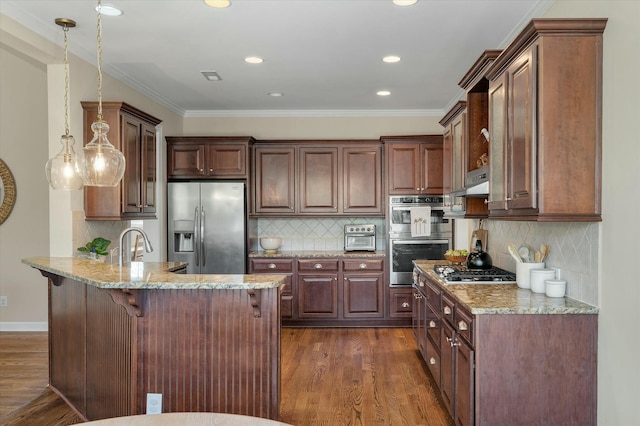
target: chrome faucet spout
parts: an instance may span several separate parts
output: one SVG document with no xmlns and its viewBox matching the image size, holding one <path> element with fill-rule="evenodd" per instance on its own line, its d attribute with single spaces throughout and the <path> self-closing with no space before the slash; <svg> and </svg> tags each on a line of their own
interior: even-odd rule
<svg viewBox="0 0 640 426">
<path fill-rule="evenodd" d="M 153 251 L 153 249 L 149 239 L 147 235 L 142 228 L 134 227 L 129 227 L 121 232 L 119 239 L 120 243 L 119 254 L 119 266 L 123 266 L 124 262 L 124 241 L 125 235 L 129 232 L 134 231 L 139 233 L 142 235 L 146 252 L 149 253 Z"/>
</svg>

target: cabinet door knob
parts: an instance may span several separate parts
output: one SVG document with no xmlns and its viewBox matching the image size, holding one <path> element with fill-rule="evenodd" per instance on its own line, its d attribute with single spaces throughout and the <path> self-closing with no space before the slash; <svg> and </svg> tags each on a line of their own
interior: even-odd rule
<svg viewBox="0 0 640 426">
<path fill-rule="evenodd" d="M 359 268 L 361 269 L 365 269 L 367 268 L 367 264 L 365 263 L 361 263 L 360 265 L 359 263 Z"/>
<path fill-rule="evenodd" d="M 436 362 L 435 358 L 431 357 L 429 361 L 429 362 L 431 365 L 435 365 L 436 363 Z"/>
<path fill-rule="evenodd" d="M 270 269 L 276 269 L 277 267 L 277 265 L 273 263 L 269 263 L 267 267 Z"/>
<path fill-rule="evenodd" d="M 203 169 L 201 168 L 198 170 L 201 172 L 203 172 Z"/>
<path fill-rule="evenodd" d="M 322 264 L 318 263 L 317 262 L 314 266 L 315 269 L 321 269 L 323 268 Z"/>
<path fill-rule="evenodd" d="M 411 305 L 407 302 L 403 302 L 402 305 L 403 308 L 407 308 Z"/>
<path fill-rule="evenodd" d="M 468 325 L 463 321 L 459 321 L 458 325 L 458 329 L 461 330 L 468 330 Z"/>
<path fill-rule="evenodd" d="M 431 328 L 435 328 L 436 326 L 435 320 L 434 322 L 432 319 L 429 323 L 429 327 Z"/>
<path fill-rule="evenodd" d="M 214 170 L 215 169 L 211 168 L 210 167 L 209 172 L 213 172 Z"/>
<path fill-rule="evenodd" d="M 449 306 L 445 306 L 443 310 L 445 315 L 450 315 L 451 313 L 451 308 Z"/>
</svg>

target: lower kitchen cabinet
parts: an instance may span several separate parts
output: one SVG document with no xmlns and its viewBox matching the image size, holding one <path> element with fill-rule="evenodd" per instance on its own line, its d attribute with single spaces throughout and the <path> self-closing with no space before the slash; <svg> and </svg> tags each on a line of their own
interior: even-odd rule
<svg viewBox="0 0 640 426">
<path fill-rule="evenodd" d="M 466 298 L 472 297 L 472 290 L 454 290 L 470 286 L 441 286 L 431 275 L 421 272 L 413 287 L 416 301 L 427 300 L 424 304 L 418 303 L 414 317 L 416 338 L 424 359 L 441 392 L 442 399 L 457 426 L 530 425 L 596 425 L 597 329 L 598 315 L 574 313 L 533 313 L 525 314 L 503 313 L 474 313 L 454 295 L 459 294 Z M 426 339 L 420 328 L 426 329 Z M 421 309 L 426 310 L 422 321 Z"/>
<path fill-rule="evenodd" d="M 284 326 L 299 327 L 406 326 L 410 326 L 414 307 L 413 296 L 411 287 L 390 288 L 385 280 L 386 272 L 384 256 L 365 257 L 343 256 L 317 258 L 313 257 L 285 257 L 252 255 L 249 260 L 249 272 L 263 274 L 273 273 L 288 276 L 281 294 L 281 314 Z"/>
<path fill-rule="evenodd" d="M 294 302 L 295 298 L 294 294 L 295 268 L 295 259 L 289 258 L 279 258 L 277 259 L 250 259 L 249 266 L 249 272 L 255 274 L 275 274 L 286 275 L 285 285 L 281 292 L 281 317 L 284 319 L 294 317 L 296 308 Z"/>
</svg>

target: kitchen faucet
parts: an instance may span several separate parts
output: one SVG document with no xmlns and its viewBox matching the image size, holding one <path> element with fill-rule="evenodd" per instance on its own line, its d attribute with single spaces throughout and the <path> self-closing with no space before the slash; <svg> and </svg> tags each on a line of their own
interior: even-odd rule
<svg viewBox="0 0 640 426">
<path fill-rule="evenodd" d="M 119 238 L 120 243 L 119 258 L 119 266 L 122 267 L 124 262 L 124 238 L 127 233 L 131 231 L 135 231 L 141 234 L 143 238 L 144 242 L 145 250 L 148 253 L 153 251 L 151 244 L 148 237 L 144 231 L 140 228 L 136 227 L 130 227 L 122 231 Z"/>
</svg>

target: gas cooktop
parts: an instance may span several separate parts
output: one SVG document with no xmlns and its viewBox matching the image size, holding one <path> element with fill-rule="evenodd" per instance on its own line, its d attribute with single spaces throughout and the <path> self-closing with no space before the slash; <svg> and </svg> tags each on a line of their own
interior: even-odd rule
<svg viewBox="0 0 640 426">
<path fill-rule="evenodd" d="M 516 279 L 515 274 L 500 268 L 494 267 L 487 269 L 469 269 L 465 266 L 457 265 L 434 265 L 434 271 L 448 284 L 516 284 Z"/>
</svg>

